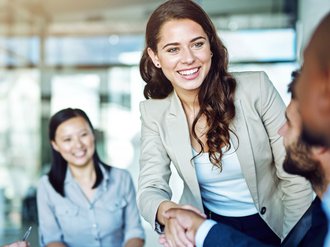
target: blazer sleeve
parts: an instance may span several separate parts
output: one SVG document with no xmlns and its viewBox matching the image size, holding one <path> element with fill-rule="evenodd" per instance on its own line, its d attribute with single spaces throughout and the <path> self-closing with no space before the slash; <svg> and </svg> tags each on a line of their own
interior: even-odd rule
<svg viewBox="0 0 330 247">
<path fill-rule="evenodd" d="M 161 119 L 158 120 L 150 116 L 159 116 L 164 115 L 160 112 L 153 112 L 157 111 L 157 107 L 153 107 L 149 102 L 144 101 L 140 103 L 141 123 L 141 140 L 140 163 L 140 167 L 138 183 L 137 198 L 138 207 L 143 218 L 150 223 L 155 230 L 155 221 L 158 208 L 160 203 L 167 200 L 171 200 L 172 194 L 169 184 L 169 180 L 171 175 L 170 164 L 171 161 L 167 153 L 162 141 L 159 123 L 160 123 Z"/>
<path fill-rule="evenodd" d="M 269 247 L 272 245 L 268 245 L 261 242 L 235 229 L 223 224 L 219 223 L 217 224 L 216 224 L 211 228 L 204 241 L 203 247 L 259 247 Z"/>
<path fill-rule="evenodd" d="M 286 236 L 304 213 L 309 207 L 313 199 L 313 192 L 310 183 L 304 178 L 286 173 L 283 169 L 283 163 L 285 156 L 285 148 L 283 144 L 283 138 L 278 133 L 279 129 L 285 121 L 285 104 L 277 91 L 265 73 L 260 73 L 260 102 L 258 107 L 260 115 L 268 135 L 273 154 L 273 156 L 276 168 L 276 174 L 279 179 L 279 185 L 283 193 L 284 215 L 283 236 Z"/>
</svg>

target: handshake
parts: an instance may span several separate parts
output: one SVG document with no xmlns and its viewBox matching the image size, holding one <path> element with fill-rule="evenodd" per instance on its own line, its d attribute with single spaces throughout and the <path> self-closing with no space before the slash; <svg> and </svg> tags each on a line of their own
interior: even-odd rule
<svg viewBox="0 0 330 247">
<path fill-rule="evenodd" d="M 195 237 L 198 230 L 202 224 L 206 219 L 206 214 L 202 213 L 197 209 L 189 205 L 183 205 L 185 206 L 175 207 L 169 209 L 162 214 L 165 220 L 165 229 L 164 234 L 160 235 L 159 239 L 159 243 L 166 247 L 172 247 L 176 246 L 181 247 L 192 247 L 196 245 Z"/>
</svg>

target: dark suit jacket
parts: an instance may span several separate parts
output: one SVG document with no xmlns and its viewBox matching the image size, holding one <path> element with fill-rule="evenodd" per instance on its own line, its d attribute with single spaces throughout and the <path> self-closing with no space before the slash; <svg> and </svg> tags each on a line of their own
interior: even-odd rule
<svg viewBox="0 0 330 247">
<path fill-rule="evenodd" d="M 324 243 L 325 237 L 327 233 L 328 227 L 327 219 L 325 214 L 322 208 L 320 198 L 316 197 L 311 205 L 304 215 L 290 232 L 283 242 L 281 246 L 286 247 L 298 246 L 301 247 L 318 247 L 318 246 L 322 247 Z"/>
<path fill-rule="evenodd" d="M 317 196 L 309 208 L 290 232 L 281 245 L 284 247 L 306 247 L 310 246 L 317 247 L 322 247 L 324 242 L 328 227 L 326 217 L 322 208 L 320 199 Z M 216 224 L 210 230 L 204 241 L 204 247 L 267 247 L 271 246 L 263 243 L 262 243 L 224 224 Z"/>
</svg>

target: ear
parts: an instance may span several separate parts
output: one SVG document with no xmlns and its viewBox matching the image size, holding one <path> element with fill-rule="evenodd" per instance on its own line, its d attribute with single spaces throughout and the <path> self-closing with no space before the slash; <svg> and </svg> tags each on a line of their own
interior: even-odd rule
<svg viewBox="0 0 330 247">
<path fill-rule="evenodd" d="M 317 146 L 313 146 L 312 148 L 311 146 L 311 151 L 314 156 L 318 156 L 322 155 L 327 152 L 330 152 L 330 149 L 326 147 Z"/>
<path fill-rule="evenodd" d="M 328 114 L 330 114 L 330 68 L 326 71 L 328 72 L 324 74 L 323 86 L 322 91 L 323 91 L 321 99 L 322 107 L 326 112 Z M 326 115 L 329 116 L 330 116 L 330 115 Z M 328 119 L 330 120 L 329 117 Z"/>
<path fill-rule="evenodd" d="M 59 149 L 56 143 L 57 142 L 51 141 L 51 144 L 54 149 L 58 152 L 59 152 Z"/>
<path fill-rule="evenodd" d="M 152 60 L 154 64 L 157 68 L 160 68 L 161 67 L 158 56 L 157 55 L 152 49 L 148 47 L 147 50 L 147 52 L 149 56 Z"/>
</svg>

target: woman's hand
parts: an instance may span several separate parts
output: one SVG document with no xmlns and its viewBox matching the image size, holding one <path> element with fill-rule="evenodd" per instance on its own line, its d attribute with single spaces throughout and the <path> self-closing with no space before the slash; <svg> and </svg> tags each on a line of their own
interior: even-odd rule
<svg viewBox="0 0 330 247">
<path fill-rule="evenodd" d="M 163 245 L 165 247 L 172 247 L 176 246 L 181 247 L 193 247 L 194 245 L 194 239 L 189 238 L 186 234 L 186 229 L 174 218 L 168 218 L 164 217 L 166 218 L 161 218 L 164 220 L 165 230 L 165 234 L 160 236 L 159 241 L 159 243 Z M 206 218 L 205 214 L 201 212 L 196 208 L 190 205 L 173 205 L 172 207 L 168 207 L 167 210 L 171 208 L 179 208 L 183 210 L 192 211 L 196 213 L 202 217 L 202 218 Z M 163 216 L 166 211 L 163 211 Z"/>
<path fill-rule="evenodd" d="M 181 226 L 177 220 L 173 218 L 167 219 L 167 220 L 165 224 L 165 234 L 166 240 L 169 246 L 172 247 L 193 247 L 194 245 L 194 241 L 189 239 L 186 235 L 185 229 Z"/>
</svg>

